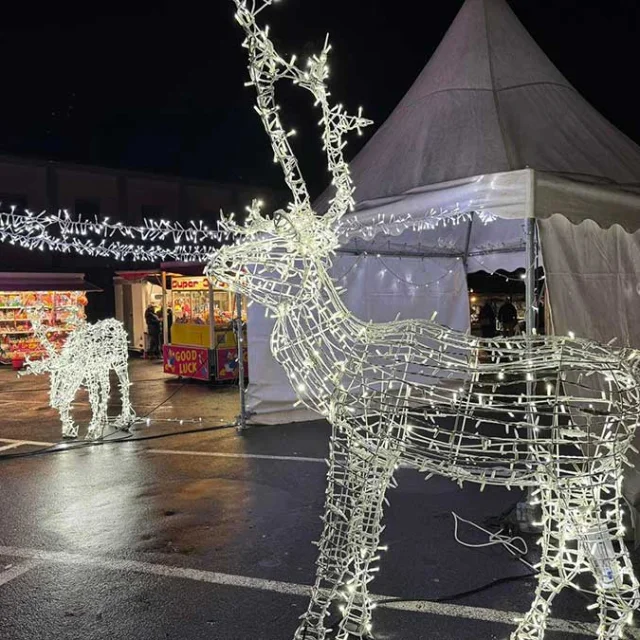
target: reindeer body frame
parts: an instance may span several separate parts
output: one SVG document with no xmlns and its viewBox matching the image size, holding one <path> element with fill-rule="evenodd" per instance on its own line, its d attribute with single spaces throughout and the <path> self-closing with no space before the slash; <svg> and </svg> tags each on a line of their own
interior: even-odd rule
<svg viewBox="0 0 640 640">
<path fill-rule="evenodd" d="M 115 372 L 120 389 L 122 408 L 120 414 L 114 421 L 114 427 L 127 430 L 135 417 L 130 401 L 129 388 L 127 335 L 121 322 L 114 319 L 106 319 L 93 324 L 81 321 L 68 337 L 61 350 L 57 352 L 48 339 L 40 317 L 30 315 L 35 334 L 47 352 L 47 357 L 41 360 L 27 362 L 26 374 L 50 373 L 50 405 L 60 412 L 63 437 L 74 438 L 78 436 L 79 426 L 74 422 L 71 412 L 73 400 L 82 388 L 87 388 L 92 415 L 85 438 L 94 439 L 102 437 L 109 423 L 108 406 L 111 385 L 110 372 Z"/>
<path fill-rule="evenodd" d="M 535 486 L 542 513 L 541 563 L 534 603 L 511 637 L 515 640 L 543 640 L 551 600 L 583 571 L 593 575 L 600 608 L 599 640 L 620 639 L 633 611 L 640 605 L 638 586 L 623 539 L 621 500 L 622 467 L 639 419 L 640 397 L 635 351 L 609 349 L 591 341 L 557 337 L 483 341 L 423 319 L 369 324 L 354 317 L 344 305 L 327 269 L 338 242 L 335 225 L 352 204 L 353 186 L 342 153 L 344 132 L 368 124 L 360 117 L 346 116 L 340 106 L 330 108 L 325 83 L 327 46 L 302 70 L 278 55 L 266 32 L 256 25 L 256 15 L 268 4 L 234 0 L 249 52 L 251 82 L 258 92 L 258 109 L 294 198 L 290 206 L 272 219 L 262 218 L 255 202 L 243 227 L 224 220 L 226 230 L 244 237 L 233 246 L 225 246 L 209 261 L 205 273 L 265 306 L 277 318 L 271 338 L 272 353 L 283 366 L 302 403 L 326 416 L 332 428 L 324 525 L 311 601 L 295 636 L 295 640 L 323 640 L 328 637 L 327 618 L 338 603 L 342 614 L 333 638 L 370 637 L 372 602 L 367 588 L 376 570 L 385 494 L 401 461 L 431 475 L 435 473 L 457 480 L 513 487 Z M 323 140 L 336 193 L 325 216 L 316 218 L 275 104 L 274 84 L 285 78 L 311 91 L 322 111 Z"/>
</svg>

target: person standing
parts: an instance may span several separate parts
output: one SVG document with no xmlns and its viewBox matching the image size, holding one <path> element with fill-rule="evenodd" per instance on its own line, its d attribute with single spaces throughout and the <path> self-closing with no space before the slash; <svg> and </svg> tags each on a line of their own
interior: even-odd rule
<svg viewBox="0 0 640 640">
<path fill-rule="evenodd" d="M 496 331 L 496 317 L 492 306 L 488 300 L 487 300 L 480 310 L 478 316 L 482 338 L 491 338 L 495 337 Z"/>
<path fill-rule="evenodd" d="M 503 336 L 506 337 L 514 335 L 517 322 L 517 312 L 515 307 L 512 303 L 510 298 L 507 298 L 504 304 L 500 308 L 498 312 L 498 319 L 502 326 Z"/>
<path fill-rule="evenodd" d="M 167 325 L 168 343 L 171 344 L 171 332 L 173 321 L 173 312 L 171 307 L 170 305 L 167 309 Z"/>
<path fill-rule="evenodd" d="M 160 339 L 161 323 L 155 312 L 153 305 L 149 304 L 145 312 L 145 321 L 147 325 L 147 332 L 149 339 L 148 352 L 147 352 L 150 357 L 160 357 Z"/>
</svg>

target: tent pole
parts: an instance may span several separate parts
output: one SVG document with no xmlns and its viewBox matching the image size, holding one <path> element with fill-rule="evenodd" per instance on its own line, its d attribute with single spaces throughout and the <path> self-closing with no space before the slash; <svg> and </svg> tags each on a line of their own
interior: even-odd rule
<svg viewBox="0 0 640 640">
<path fill-rule="evenodd" d="M 162 304 L 163 326 L 163 345 L 169 344 L 168 329 L 168 321 L 167 298 L 167 282 L 166 273 L 164 270 L 161 272 L 162 284 Z"/>
<path fill-rule="evenodd" d="M 466 276 L 468 273 L 468 263 L 470 242 L 473 222 L 475 213 L 471 212 L 468 225 L 466 234 L 463 261 Z"/>
<path fill-rule="evenodd" d="M 535 174 L 533 169 L 528 169 L 525 228 L 525 270 L 525 314 L 527 349 L 527 356 L 531 357 L 533 350 L 533 337 L 536 332 L 536 316 L 535 283 L 537 249 L 536 240 L 535 199 Z M 533 488 L 529 486 L 526 496 L 526 502 L 520 507 L 518 520 L 522 531 L 534 531 L 533 521 L 537 518 L 531 506 Z M 527 400 L 531 402 L 535 392 L 536 382 L 532 376 L 528 376 L 528 380 L 526 384 Z M 527 430 L 527 438 L 531 441 L 534 437 L 534 431 L 531 425 Z M 533 417 L 529 408 L 527 414 L 527 422 L 533 424 Z"/>
<path fill-rule="evenodd" d="M 244 374 L 244 341 L 242 317 L 242 295 L 239 293 L 235 293 L 237 316 L 235 321 L 236 327 L 236 337 L 237 347 L 238 369 L 240 404 L 240 413 L 237 420 L 237 429 L 239 432 L 247 429 L 247 421 L 246 400 Z"/>
</svg>

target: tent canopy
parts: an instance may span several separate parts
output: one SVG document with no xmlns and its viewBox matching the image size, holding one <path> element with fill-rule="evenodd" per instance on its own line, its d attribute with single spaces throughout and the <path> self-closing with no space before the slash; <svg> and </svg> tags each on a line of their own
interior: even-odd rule
<svg viewBox="0 0 640 640">
<path fill-rule="evenodd" d="M 640 228 L 640 148 L 590 106 L 547 58 L 504 0 L 466 0 L 436 52 L 394 111 L 350 164 L 356 188 L 356 209 L 343 222 L 343 241 L 346 250 L 362 250 L 376 234 L 404 235 L 402 242 L 395 242 L 395 250 L 442 255 L 435 235 L 424 232 L 430 217 L 454 217 L 465 212 L 488 213 L 501 218 L 548 217 L 558 212 L 575 223 L 590 218 L 603 228 L 618 223 L 629 232 Z M 458 227 L 455 254 L 486 252 L 488 246 L 475 243 L 475 233 L 468 230 L 470 222 Z M 516 225 L 498 223 L 491 232 L 493 248 L 507 251 Z M 316 202 L 317 211 L 324 211 L 334 191 L 329 187 Z M 535 169 L 534 179 L 527 175 L 526 168 Z M 403 233 L 410 226 L 416 233 Z"/>
<path fill-rule="evenodd" d="M 550 62 L 503 0 L 467 0 L 435 53 L 403 99 L 349 166 L 356 186 L 356 210 L 341 220 L 342 248 L 333 265 L 334 278 L 347 286 L 346 303 L 361 318 L 383 322 L 398 311 L 404 317 L 427 317 L 436 309 L 441 323 L 461 330 L 469 327 L 469 314 L 465 273 L 478 270 L 514 269 L 526 266 L 524 219 L 537 218 L 554 332 L 575 334 L 605 342 L 616 336 L 619 344 L 640 347 L 640 233 L 630 234 L 640 229 L 640 148 L 593 109 Z M 267 343 L 272 324 L 258 311 L 250 311 L 249 331 L 251 382 L 248 391 L 250 408 L 256 412 L 256 422 L 294 421 L 308 417 L 294 407 L 295 395 L 281 368 L 270 356 Z M 640 513 L 640 474 L 626 473 L 627 498 Z M 334 192 L 331 187 L 317 200 L 315 209 L 322 214 Z M 630 463 L 640 469 L 640 453 L 630 458 Z M 489 224 L 482 224 L 489 215 L 498 218 Z M 445 219 L 437 228 L 431 228 L 437 218 Z"/>
</svg>

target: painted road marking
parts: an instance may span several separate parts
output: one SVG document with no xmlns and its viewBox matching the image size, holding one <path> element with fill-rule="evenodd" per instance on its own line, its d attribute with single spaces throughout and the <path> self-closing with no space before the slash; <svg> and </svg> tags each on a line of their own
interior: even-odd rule
<svg viewBox="0 0 640 640">
<path fill-rule="evenodd" d="M 284 461 L 326 463 L 324 458 L 296 456 L 285 456 L 261 454 L 234 453 L 179 450 L 148 449 L 146 451 L 150 453 L 174 455 L 184 455 L 210 457 L 235 458 L 262 459 Z"/>
<path fill-rule="evenodd" d="M 37 561 L 77 566 L 89 566 L 107 570 L 139 573 L 171 578 L 184 579 L 220 585 L 253 589 L 301 597 L 309 597 L 311 587 L 306 585 L 186 568 L 177 567 L 147 562 L 109 558 L 27 548 L 0 546 L 0 555 L 24 558 Z M 379 606 L 403 611 L 494 622 L 515 627 L 515 620 L 522 617 L 522 612 L 495 610 L 487 608 L 424 601 L 414 602 L 385 603 L 380 602 Z M 595 634 L 597 628 L 595 624 L 552 618 L 549 622 L 549 629 L 572 634 Z M 640 640 L 640 629 L 629 628 L 628 633 L 634 638 Z M 378 601 L 385 600 L 390 596 L 371 596 Z"/>
<path fill-rule="evenodd" d="M 0 442 L 9 443 L 13 444 L 16 446 L 26 445 L 47 446 L 52 446 L 56 443 L 48 442 L 33 441 L 25 440 L 21 440 L 0 438 Z"/>
<path fill-rule="evenodd" d="M 4 570 L 0 571 L 0 586 L 6 584 L 21 575 L 42 564 L 40 560 L 34 558 L 30 558 L 19 564 L 11 566 Z"/>
<path fill-rule="evenodd" d="M 24 442 L 15 442 L 17 443 L 8 444 L 0 447 L 0 451 L 3 451 L 21 446 L 23 446 Z"/>
</svg>

